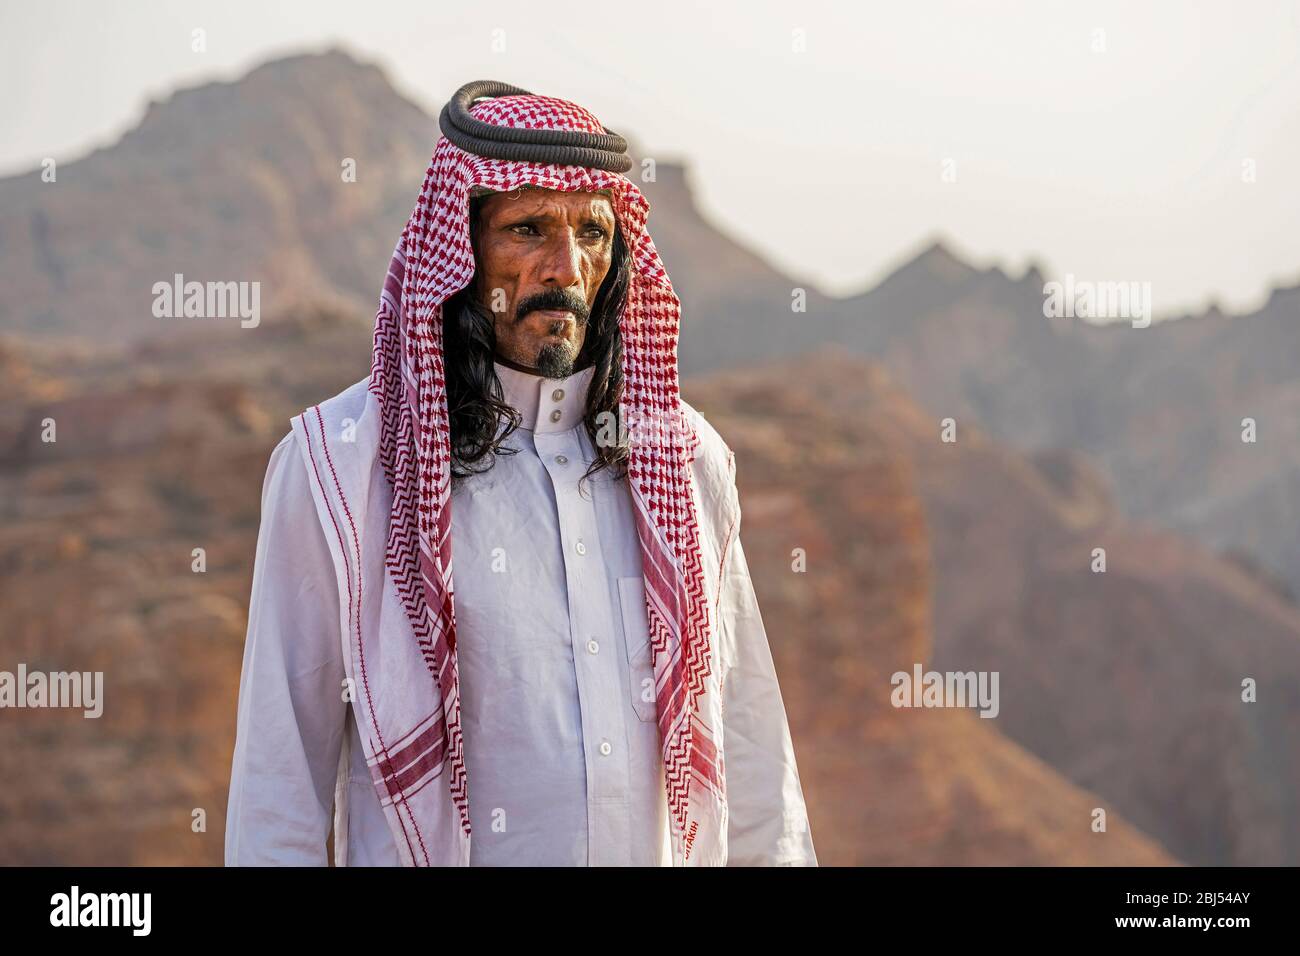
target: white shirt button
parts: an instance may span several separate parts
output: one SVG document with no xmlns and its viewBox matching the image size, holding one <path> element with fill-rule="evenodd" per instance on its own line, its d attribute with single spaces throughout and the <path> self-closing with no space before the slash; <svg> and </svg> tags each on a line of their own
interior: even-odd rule
<svg viewBox="0 0 1300 956">
<path fill-rule="evenodd" d="M 560 409 L 556 409 L 551 412 L 550 417 L 551 422 L 559 422 L 562 416 L 562 412 Z"/>
<path fill-rule="evenodd" d="M 599 643 L 593 639 L 587 643 L 588 652 L 594 655 L 598 653 L 599 647 Z"/>
<path fill-rule="evenodd" d="M 554 459 L 557 463 L 562 465 L 567 464 L 568 460 L 567 456 L 563 455 L 559 455 Z"/>
<path fill-rule="evenodd" d="M 610 755 L 612 751 L 612 746 L 608 740 L 602 740 L 599 747 L 600 753 L 606 756 Z"/>
<path fill-rule="evenodd" d="M 585 555 L 587 549 L 582 541 L 578 541 L 575 546 L 577 553 L 581 555 Z"/>
<path fill-rule="evenodd" d="M 562 388 L 558 388 L 553 391 L 552 395 L 553 401 L 561 401 L 564 397 L 565 392 Z"/>
</svg>

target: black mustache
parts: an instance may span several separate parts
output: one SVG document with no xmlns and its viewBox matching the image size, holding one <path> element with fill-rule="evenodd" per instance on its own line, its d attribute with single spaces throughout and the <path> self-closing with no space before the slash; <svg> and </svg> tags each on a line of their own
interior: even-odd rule
<svg viewBox="0 0 1300 956">
<path fill-rule="evenodd" d="M 521 320 L 534 311 L 545 310 L 559 310 L 572 312 L 578 325 L 584 325 L 590 318 L 590 310 L 586 302 L 572 290 L 564 289 L 553 289 L 534 294 L 526 297 L 519 302 L 516 312 L 516 321 Z"/>
</svg>

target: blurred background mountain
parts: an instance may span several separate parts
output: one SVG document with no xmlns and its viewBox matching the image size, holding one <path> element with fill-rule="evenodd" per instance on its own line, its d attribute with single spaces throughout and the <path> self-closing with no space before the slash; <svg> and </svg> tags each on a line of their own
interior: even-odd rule
<svg viewBox="0 0 1300 956">
<path fill-rule="evenodd" d="M 820 859 L 827 864 L 1300 864 L 1300 551 L 1295 544 L 1300 496 L 1300 289 L 1278 289 L 1258 313 L 1186 315 L 1139 328 L 1043 318 L 1043 275 L 974 268 L 937 241 L 861 296 L 834 299 L 771 266 L 698 213 L 687 168 L 661 161 L 642 188 L 652 204 L 650 227 L 684 306 L 680 354 L 684 392 L 736 450 L 746 546 L 788 709 Z M 60 711 L 0 711 L 0 863 L 219 863 L 262 474 L 291 416 L 366 375 L 378 283 L 416 195 L 437 133 L 435 119 L 394 91 L 381 69 L 335 51 L 268 62 L 239 80 L 175 92 L 117 144 L 59 168 L 57 183 L 41 183 L 39 169 L 0 181 L 0 604 L 6 611 L 0 670 L 106 670 L 106 708 L 99 721 Z M 918 662 L 940 670 L 998 670 L 1002 711 L 988 721 L 969 711 L 892 709 L 889 676 Z M 152 286 L 179 273 L 192 281 L 260 281 L 263 321 L 252 330 L 231 319 L 155 319 Z M 1241 442 L 1242 419 L 1257 421 L 1260 441 Z M 1258 682 L 1258 703 L 1241 702 L 1243 679 Z M 192 549 L 206 549 L 207 573 L 191 572 Z M 44 419 L 57 421 L 57 443 L 40 441 Z M 1093 549 L 1106 549 L 1107 573 L 1092 572 Z M 951 418 L 959 440 L 940 441 L 941 421 Z M 1106 833 L 1092 832 L 1094 809 L 1107 811 Z M 791 571 L 795 548 L 807 553 L 807 572 Z M 790 308 L 797 288 L 806 290 L 807 312 Z M 191 830 L 195 809 L 206 812 L 206 833 Z"/>
</svg>

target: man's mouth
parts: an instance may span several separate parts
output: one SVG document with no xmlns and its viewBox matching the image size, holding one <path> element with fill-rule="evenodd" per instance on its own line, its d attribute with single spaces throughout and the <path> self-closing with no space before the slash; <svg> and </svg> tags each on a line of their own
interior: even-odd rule
<svg viewBox="0 0 1300 956">
<path fill-rule="evenodd" d="M 541 309 L 536 312 L 549 319 L 556 320 L 569 320 L 576 321 L 576 317 L 574 312 L 568 310 L 558 309 Z"/>
</svg>

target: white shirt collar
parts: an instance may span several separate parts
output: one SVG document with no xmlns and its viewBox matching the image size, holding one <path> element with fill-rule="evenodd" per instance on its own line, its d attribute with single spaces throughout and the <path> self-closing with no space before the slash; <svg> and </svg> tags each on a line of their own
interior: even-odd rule
<svg viewBox="0 0 1300 956">
<path fill-rule="evenodd" d="M 585 414 L 588 389 L 595 370 L 593 365 L 562 379 L 552 379 L 514 369 L 499 362 L 493 363 L 503 390 L 504 400 L 518 411 L 522 418 L 521 427 L 540 433 L 568 431 L 582 422 Z"/>
</svg>

